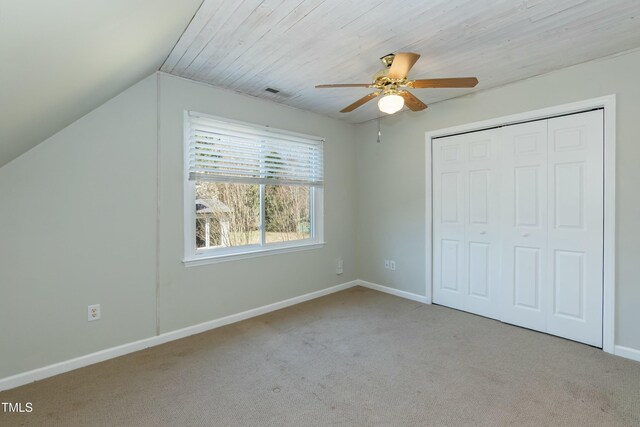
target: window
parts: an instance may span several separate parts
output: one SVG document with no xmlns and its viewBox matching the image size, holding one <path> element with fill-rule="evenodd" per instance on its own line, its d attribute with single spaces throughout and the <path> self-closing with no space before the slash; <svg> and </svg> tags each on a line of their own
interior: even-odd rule
<svg viewBox="0 0 640 427">
<path fill-rule="evenodd" d="M 185 264 L 196 264 L 222 258 L 252 256 L 258 254 L 313 248 L 322 245 L 323 139 L 265 127 L 236 122 L 192 112 L 185 112 Z"/>
</svg>

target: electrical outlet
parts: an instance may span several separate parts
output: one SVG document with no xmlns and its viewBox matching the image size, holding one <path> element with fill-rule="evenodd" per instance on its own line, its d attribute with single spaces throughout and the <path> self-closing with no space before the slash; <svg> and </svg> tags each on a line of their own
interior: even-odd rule
<svg viewBox="0 0 640 427">
<path fill-rule="evenodd" d="M 384 267 L 385 269 L 389 269 L 390 267 L 390 261 L 385 259 L 384 262 Z"/>
<path fill-rule="evenodd" d="M 92 321 L 99 320 L 101 317 L 101 313 L 100 304 L 96 304 L 94 305 L 89 305 L 88 308 L 88 321 Z"/>
<path fill-rule="evenodd" d="M 393 260 L 391 260 L 389 261 L 390 269 L 395 271 L 396 269 L 396 262 Z"/>
<path fill-rule="evenodd" d="M 339 275 L 343 273 L 343 269 L 344 265 L 343 260 L 341 257 L 336 259 L 336 274 Z"/>
</svg>

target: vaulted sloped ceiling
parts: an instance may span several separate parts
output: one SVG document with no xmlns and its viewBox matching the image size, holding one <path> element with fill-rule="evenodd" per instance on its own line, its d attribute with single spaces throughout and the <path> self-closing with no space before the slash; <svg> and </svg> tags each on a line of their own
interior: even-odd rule
<svg viewBox="0 0 640 427">
<path fill-rule="evenodd" d="M 423 55 L 409 75 L 414 78 L 477 76 L 481 83 L 474 89 L 426 89 L 413 91 L 428 104 L 508 83 L 640 46 L 640 0 L 204 0 L 0 0 L 0 167 L 157 69 L 176 75 L 356 123 L 380 116 L 374 101 L 346 115 L 337 111 L 371 91 L 365 88 L 315 90 L 314 85 L 324 83 L 369 83 L 372 75 L 382 67 L 378 58 L 390 52 L 413 51 Z M 269 87 L 282 91 L 276 95 L 264 90 Z"/>
<path fill-rule="evenodd" d="M 475 89 L 424 89 L 412 91 L 428 104 L 480 90 L 505 84 L 640 46 L 640 0 L 325 0 L 206 0 L 163 66 L 162 71 L 185 77 L 356 123 L 376 118 L 379 114 L 375 101 L 344 115 L 338 111 L 372 90 L 367 88 L 331 89 L 315 89 L 313 85 L 327 83 L 370 83 L 372 75 L 383 67 L 377 58 L 389 53 L 401 51 L 417 52 L 422 56 L 409 75 L 414 78 L 478 76 L 480 83 Z M 268 86 L 282 91 L 276 95 L 264 91 Z"/>
<path fill-rule="evenodd" d="M 159 68 L 170 52 L 203 0 L 0 0 L 0 167 Z"/>
</svg>

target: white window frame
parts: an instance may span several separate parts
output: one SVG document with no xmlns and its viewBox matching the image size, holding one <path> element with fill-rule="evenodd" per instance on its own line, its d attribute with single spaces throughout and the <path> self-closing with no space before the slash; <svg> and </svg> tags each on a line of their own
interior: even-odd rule
<svg viewBox="0 0 640 427">
<path fill-rule="evenodd" d="M 196 194 L 196 182 L 189 179 L 189 111 L 184 111 L 183 159 L 184 205 L 184 253 L 183 264 L 188 267 L 247 258 L 320 248 L 324 246 L 324 187 L 310 186 L 310 195 L 311 235 L 309 239 L 272 243 L 266 243 L 265 239 L 264 214 L 264 184 L 260 184 L 260 231 L 262 244 L 220 248 L 196 249 L 196 212 L 195 208 Z M 305 138 L 320 139 L 317 137 L 273 128 L 200 113 L 196 113 L 200 116 L 211 118 L 215 120 L 261 129 L 267 129 Z"/>
</svg>

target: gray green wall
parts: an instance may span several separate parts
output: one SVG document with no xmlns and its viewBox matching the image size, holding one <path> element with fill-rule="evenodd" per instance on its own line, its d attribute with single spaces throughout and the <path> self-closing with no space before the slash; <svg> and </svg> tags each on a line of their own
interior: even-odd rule
<svg viewBox="0 0 640 427">
<path fill-rule="evenodd" d="M 160 74 L 159 99 L 161 171 L 160 236 L 160 331 L 165 332 L 279 301 L 356 279 L 355 242 L 355 163 L 354 126 L 336 120 L 164 74 Z M 326 137 L 325 158 L 324 220 L 326 246 L 321 249 L 266 256 L 187 268 L 183 264 L 183 112 L 189 110 L 314 135 Z M 338 276 L 335 272 L 335 260 L 341 255 L 344 259 L 344 274 Z"/>
<path fill-rule="evenodd" d="M 499 88 L 432 105 L 423 113 L 403 113 L 382 119 L 383 142 L 377 145 L 375 121 L 355 126 L 311 113 L 159 73 L 148 77 L 0 169 L 0 378 L 5 377 L 116 346 L 167 332 L 311 292 L 359 278 L 417 294 L 425 295 L 425 263 L 424 132 L 614 93 L 618 94 L 616 280 L 617 344 L 640 350 L 640 280 L 637 243 L 640 238 L 640 168 L 636 167 L 640 156 L 640 87 L 634 80 L 640 69 L 640 51 L 616 57 L 588 63 Z M 185 109 L 326 137 L 325 248 L 187 268 L 182 264 L 183 246 L 182 120 Z M 87 304 L 102 304 L 102 320 L 89 323 L 86 319 Z M 335 258 L 344 257 L 344 275 L 335 275 Z M 396 272 L 383 269 L 384 258 L 397 261 Z"/>
<path fill-rule="evenodd" d="M 0 363 L 0 379 L 5 377 L 156 335 L 156 327 L 163 333 L 287 299 L 355 279 L 355 151 L 353 126 L 333 119 L 158 73 L 148 77 L 0 169 Z M 183 248 L 183 111 L 187 109 L 326 137 L 325 152 L 325 248 L 187 268 L 182 264 Z M 87 305 L 101 303 L 102 320 L 87 323 Z M 344 274 L 335 275 L 335 259 L 344 257 Z"/>
<path fill-rule="evenodd" d="M 611 94 L 617 94 L 616 269 L 616 344 L 640 350 L 640 265 L 638 261 L 640 234 L 640 169 L 638 165 L 640 158 L 640 85 L 636 82 L 640 71 L 640 50 L 622 55 L 579 65 L 520 82 L 435 104 L 420 113 L 406 112 L 381 119 L 382 143 L 376 144 L 377 126 L 374 121 L 360 125 L 356 132 L 357 152 L 358 246 L 359 275 L 361 279 L 422 295 L 425 290 L 425 132 Z M 383 259 L 396 259 L 397 271 L 384 270 Z"/>
<path fill-rule="evenodd" d="M 29 151 L 0 168 L 0 378 L 151 336 L 155 333 L 155 306 L 156 118 L 156 77 L 151 75 Z M 103 319 L 89 323 L 87 319 L 87 305 L 101 303 Z"/>
</svg>

